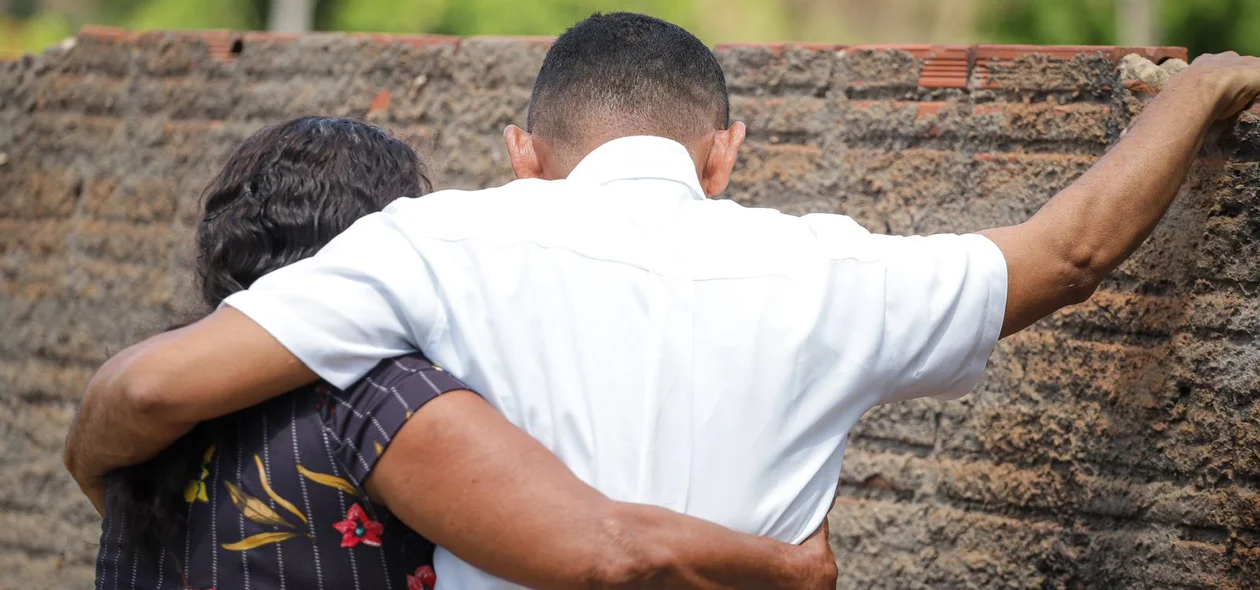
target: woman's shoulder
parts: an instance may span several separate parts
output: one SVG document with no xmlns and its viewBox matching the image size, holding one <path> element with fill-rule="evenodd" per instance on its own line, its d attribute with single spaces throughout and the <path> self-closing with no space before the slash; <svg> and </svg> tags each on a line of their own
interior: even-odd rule
<svg viewBox="0 0 1260 590">
<path fill-rule="evenodd" d="M 427 401 L 433 397 L 453 390 L 468 389 L 467 385 L 435 363 L 421 353 L 413 353 L 406 355 L 382 360 L 360 380 L 345 390 L 345 393 L 355 397 L 402 396 L 413 399 Z"/>
<path fill-rule="evenodd" d="M 338 454 L 360 481 L 366 478 L 381 455 L 404 424 L 425 405 L 447 392 L 467 389 L 466 385 L 419 353 L 383 360 L 350 388 L 340 390 L 327 384 L 315 385 L 317 403 L 321 409 L 324 431 L 337 439 L 340 444 Z"/>
</svg>

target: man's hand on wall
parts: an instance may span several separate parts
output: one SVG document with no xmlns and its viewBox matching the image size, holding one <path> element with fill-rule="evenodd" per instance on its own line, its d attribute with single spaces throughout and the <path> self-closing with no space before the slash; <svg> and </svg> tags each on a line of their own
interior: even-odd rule
<svg viewBox="0 0 1260 590">
<path fill-rule="evenodd" d="M 1249 106 L 1260 91 L 1260 58 L 1252 56 L 1243 56 L 1231 51 L 1218 54 L 1203 54 L 1196 58 L 1188 69 L 1174 79 L 1173 84 L 1179 80 L 1194 87 L 1206 90 L 1211 97 L 1215 99 L 1214 120 L 1221 120 L 1230 118 Z"/>
<path fill-rule="evenodd" d="M 1027 223 L 982 231 L 1001 248 L 1008 267 L 1008 295 L 1002 335 L 1010 335 L 1063 307 L 1089 298 L 1107 275 L 1134 252 L 1154 229 L 1174 199 L 1212 124 L 1237 114 L 1260 93 L 1260 58 L 1228 53 L 1199 56 L 1188 69 L 1177 75 L 1140 114 L 1127 134 L 1086 173 L 1048 202 Z"/>
</svg>

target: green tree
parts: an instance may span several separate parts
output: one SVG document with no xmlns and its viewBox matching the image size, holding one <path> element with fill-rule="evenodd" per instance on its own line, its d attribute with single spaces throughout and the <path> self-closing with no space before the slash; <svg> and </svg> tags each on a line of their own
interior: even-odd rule
<svg viewBox="0 0 1260 590">
<path fill-rule="evenodd" d="M 1230 50 L 1253 55 L 1260 54 L 1260 0 L 1164 0 L 1160 5 L 1160 18 L 1166 42 L 1190 47 L 1192 55 L 1200 53 L 1214 53 Z"/>
<path fill-rule="evenodd" d="M 252 0 L 216 0 L 212 2 L 181 0 L 151 0 L 146 2 L 136 4 L 132 11 L 126 16 L 122 23 L 129 28 L 139 30 L 178 29 L 259 29 L 265 21 L 265 17 Z"/>
<path fill-rule="evenodd" d="M 694 0 L 557 0 L 528 2 L 519 0 L 376 0 L 372 2 L 340 1 L 331 2 L 316 21 L 319 28 L 329 30 L 428 33 L 460 35 L 555 35 L 571 24 L 597 11 L 625 10 L 652 14 L 686 26 L 694 23 L 696 11 Z"/>
<path fill-rule="evenodd" d="M 979 31 L 986 40 L 1005 43 L 1065 44 L 1114 44 L 1116 39 L 1115 6 L 1113 0 L 988 0 L 982 4 Z M 1157 5 L 1160 44 L 1187 46 L 1192 56 L 1205 52 L 1218 52 L 1230 49 L 1249 54 L 1260 54 L 1260 0 L 1160 0 Z"/>
</svg>

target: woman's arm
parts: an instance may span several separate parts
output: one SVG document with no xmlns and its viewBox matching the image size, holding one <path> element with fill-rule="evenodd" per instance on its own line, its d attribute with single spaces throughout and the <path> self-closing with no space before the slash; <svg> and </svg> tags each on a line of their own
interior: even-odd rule
<svg viewBox="0 0 1260 590">
<path fill-rule="evenodd" d="M 495 575 L 534 588 L 834 588 L 837 570 L 823 531 L 800 546 L 738 533 L 702 520 L 654 507 L 613 502 L 575 477 L 554 455 L 471 392 L 459 389 L 428 402 L 397 433 L 365 484 L 368 491 L 413 529 L 473 565 Z"/>
</svg>

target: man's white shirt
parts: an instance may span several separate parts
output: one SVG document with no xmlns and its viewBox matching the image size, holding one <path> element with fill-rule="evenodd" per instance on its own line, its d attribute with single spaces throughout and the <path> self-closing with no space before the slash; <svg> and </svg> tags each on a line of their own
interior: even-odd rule
<svg viewBox="0 0 1260 590">
<path fill-rule="evenodd" d="M 608 142 L 587 156 L 565 181 L 522 180 L 482 191 L 441 191 L 419 199 L 403 199 L 359 221 L 315 256 L 270 274 L 225 301 L 261 325 L 320 376 L 343 388 L 360 378 L 379 360 L 420 349 L 559 456 L 576 475 L 615 500 L 659 505 L 743 531 L 799 543 L 820 525 L 834 497 L 847 433 L 864 412 L 880 403 L 925 396 L 960 397 L 977 384 L 1003 323 L 1007 286 L 1006 262 L 997 246 L 979 234 L 902 237 L 870 234 L 847 216 L 831 215 L 792 216 L 704 197 L 689 153 L 677 142 L 655 137 L 628 137 Z M 450 588 L 507 587 L 439 549 L 437 563 L 440 585 Z"/>
</svg>

